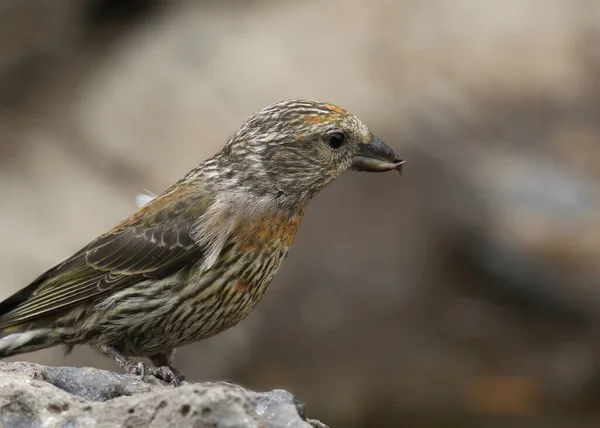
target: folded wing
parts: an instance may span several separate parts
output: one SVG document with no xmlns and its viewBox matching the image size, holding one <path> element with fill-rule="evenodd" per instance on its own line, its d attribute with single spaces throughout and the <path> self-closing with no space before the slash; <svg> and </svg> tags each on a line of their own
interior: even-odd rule
<svg viewBox="0 0 600 428">
<path fill-rule="evenodd" d="M 210 208 L 213 198 L 209 195 L 201 194 L 193 184 L 181 184 L 173 187 L 144 206 L 137 212 L 72 256 L 43 274 L 27 287 L 0 303 L 0 329 L 30 321 L 70 307 L 79 302 L 114 292 L 146 279 L 166 277 L 193 263 L 202 259 L 205 251 L 192 237 L 192 230 L 200 217 Z"/>
</svg>

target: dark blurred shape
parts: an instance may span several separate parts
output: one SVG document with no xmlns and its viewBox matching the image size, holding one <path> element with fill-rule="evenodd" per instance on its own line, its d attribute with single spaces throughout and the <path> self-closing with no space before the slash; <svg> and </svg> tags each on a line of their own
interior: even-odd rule
<svg viewBox="0 0 600 428">
<path fill-rule="evenodd" d="M 13 109 L 36 108 L 37 99 L 44 96 L 56 86 L 62 87 L 62 83 L 78 77 L 84 67 L 88 67 L 90 61 L 95 61 L 95 55 L 103 51 L 127 32 L 133 30 L 145 20 L 159 12 L 164 0 L 88 0 L 80 1 L 58 0 L 49 2 L 42 0 L 8 0 L 0 3 L 0 108 L 9 111 Z"/>
<path fill-rule="evenodd" d="M 127 25 L 156 13 L 158 8 L 165 0 L 88 0 L 84 13 L 84 20 L 94 27 L 117 24 L 120 25 Z"/>
</svg>

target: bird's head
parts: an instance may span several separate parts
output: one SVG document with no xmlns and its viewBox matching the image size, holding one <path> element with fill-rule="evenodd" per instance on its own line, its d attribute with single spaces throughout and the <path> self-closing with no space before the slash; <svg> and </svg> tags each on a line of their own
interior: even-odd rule
<svg viewBox="0 0 600 428">
<path fill-rule="evenodd" d="M 227 161 L 229 176 L 243 177 L 237 185 L 251 187 L 260 191 L 294 199 L 309 199 L 347 170 L 378 172 L 394 170 L 400 171 L 403 161 L 384 143 L 379 139 L 354 115 L 339 107 L 329 104 L 303 100 L 288 100 L 271 105 L 249 117 L 232 137 L 219 156 Z"/>
</svg>

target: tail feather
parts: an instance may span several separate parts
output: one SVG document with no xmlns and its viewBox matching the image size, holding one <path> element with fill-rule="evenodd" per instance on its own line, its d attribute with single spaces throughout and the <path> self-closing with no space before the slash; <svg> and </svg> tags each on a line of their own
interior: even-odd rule
<svg viewBox="0 0 600 428">
<path fill-rule="evenodd" d="M 0 359 L 18 354 L 36 351 L 57 345 L 62 343 L 66 332 L 61 329 L 37 329 L 33 330 L 10 334 L 0 339 Z"/>
</svg>

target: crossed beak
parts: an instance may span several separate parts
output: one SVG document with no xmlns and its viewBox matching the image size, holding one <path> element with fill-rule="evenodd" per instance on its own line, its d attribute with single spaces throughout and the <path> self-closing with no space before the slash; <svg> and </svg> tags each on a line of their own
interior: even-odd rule
<svg viewBox="0 0 600 428">
<path fill-rule="evenodd" d="M 374 137 L 372 141 L 368 144 L 361 144 L 354 155 L 351 169 L 356 171 L 377 172 L 383 172 L 393 170 L 397 170 L 402 173 L 402 165 L 406 162 L 399 158 L 391 148 L 378 138 Z"/>
</svg>

